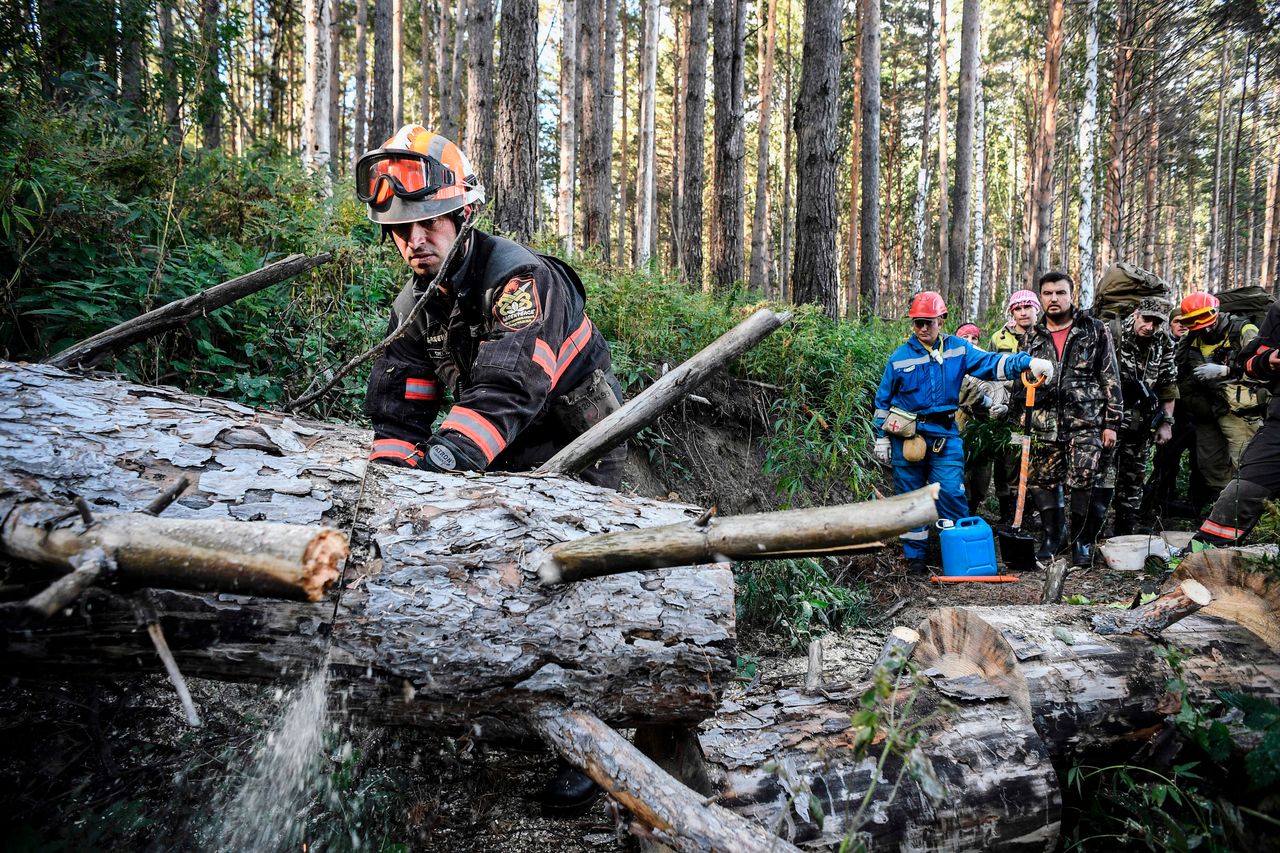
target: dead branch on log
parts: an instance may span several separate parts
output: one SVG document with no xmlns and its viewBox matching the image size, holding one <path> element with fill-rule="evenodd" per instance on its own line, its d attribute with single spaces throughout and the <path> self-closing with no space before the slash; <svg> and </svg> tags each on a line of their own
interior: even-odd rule
<svg viewBox="0 0 1280 853">
<path fill-rule="evenodd" d="M 823 671 L 823 646 L 821 638 L 813 640 L 809 643 L 807 665 L 804 687 L 806 693 L 813 694 L 819 692 L 821 686 Z"/>
<path fill-rule="evenodd" d="M 330 261 L 333 254 L 326 252 L 313 256 L 293 255 L 195 294 L 172 302 L 119 324 L 71 346 L 45 360 L 46 364 L 65 369 L 94 367 L 110 354 L 147 339 L 186 325 L 193 319 Z"/>
<path fill-rule="evenodd" d="M 542 705 L 531 714 L 530 721 L 536 732 L 562 757 L 585 772 L 609 794 L 681 851 L 731 850 L 746 853 L 800 853 L 795 846 L 721 806 L 707 803 L 699 794 L 672 778 L 615 731 L 591 714 L 561 706 Z"/>
<path fill-rule="evenodd" d="M 473 224 L 473 219 L 469 218 L 464 221 L 436 275 L 424 289 L 408 316 L 401 320 L 396 330 L 369 349 L 346 362 L 318 389 L 306 392 L 302 396 L 286 402 L 281 407 L 282 411 L 289 412 L 294 411 L 313 402 L 326 394 L 346 376 L 362 364 L 380 355 L 393 343 L 408 332 L 425 310 L 428 299 L 451 266 L 460 247 L 464 246 Z M 319 378 L 318 374 L 312 381 L 312 387 Z"/>
<path fill-rule="evenodd" d="M 875 662 L 868 673 L 868 677 L 874 677 L 875 671 L 880 668 L 884 668 L 891 677 L 895 677 L 907 664 L 920 638 L 919 632 L 905 626 L 897 626 L 891 631 L 882 648 Z"/>
<path fill-rule="evenodd" d="M 539 473 L 577 474 L 602 458 L 612 449 L 654 422 L 675 403 L 698 388 L 715 370 L 750 349 L 790 319 L 791 312 L 778 313 L 762 308 L 676 368 L 668 372 L 641 393 L 577 438 L 537 469 Z"/>
<path fill-rule="evenodd" d="M 70 558 L 97 546 L 114 559 L 121 579 L 135 585 L 215 590 L 319 601 L 338 575 L 337 564 L 349 552 L 346 537 L 336 530 L 263 522 L 163 519 L 143 513 L 102 514 L 92 523 L 56 526 L 66 510 L 58 504 L 32 502 L 17 506 L 0 525 L 0 543 L 11 557 L 58 569 L 75 568 Z"/>
<path fill-rule="evenodd" d="M 700 528 L 684 523 L 644 529 L 608 533 L 557 544 L 548 549 L 538 574 L 547 585 L 659 567 L 720 562 L 726 560 L 763 560 L 839 553 L 936 520 L 937 483 L 921 489 L 884 500 L 837 506 L 713 518 Z"/>
<path fill-rule="evenodd" d="M 86 589 L 95 583 L 102 574 L 114 572 L 116 568 L 114 560 L 100 547 L 93 547 L 68 557 L 68 562 L 73 568 L 72 572 L 60 578 L 27 602 L 28 609 L 47 618 L 61 611 L 76 601 Z"/>
<path fill-rule="evenodd" d="M 1132 610 L 1102 612 L 1093 616 L 1093 627 L 1096 632 L 1103 635 L 1140 633 L 1155 637 L 1171 625 L 1202 608 L 1212 601 L 1212 595 L 1202 584 L 1193 579 L 1185 579 L 1175 588 L 1167 591 L 1148 603 Z"/>
</svg>

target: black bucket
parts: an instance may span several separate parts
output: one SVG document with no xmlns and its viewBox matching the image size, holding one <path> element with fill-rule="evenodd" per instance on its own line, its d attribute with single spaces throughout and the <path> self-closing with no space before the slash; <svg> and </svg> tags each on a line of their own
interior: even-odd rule
<svg viewBox="0 0 1280 853">
<path fill-rule="evenodd" d="M 1035 557 L 1036 547 L 1036 540 L 1034 536 L 1020 529 L 1008 526 L 1002 526 L 995 531 L 999 543 L 1001 558 L 1006 570 L 1016 572 L 1034 571 L 1038 568 Z"/>
</svg>

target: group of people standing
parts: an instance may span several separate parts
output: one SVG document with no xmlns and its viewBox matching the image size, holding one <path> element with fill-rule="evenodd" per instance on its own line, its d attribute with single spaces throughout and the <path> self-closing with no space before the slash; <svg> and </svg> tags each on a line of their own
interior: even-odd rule
<svg viewBox="0 0 1280 853">
<path fill-rule="evenodd" d="M 1005 419 L 1032 439 L 1025 505 L 1037 509 L 1043 534 L 1036 559 L 1045 562 L 1068 551 L 1075 567 L 1092 565 L 1092 547 L 1113 510 L 1115 535 L 1137 532 L 1176 502 L 1178 475 L 1184 454 L 1190 453 L 1192 504 L 1197 510 L 1217 498 L 1195 539 L 1217 545 L 1238 543 L 1255 524 L 1269 498 L 1280 492 L 1280 397 L 1270 406 L 1268 388 L 1280 381 L 1280 309 L 1273 307 L 1261 330 L 1246 317 L 1221 312 L 1216 295 L 1192 293 L 1176 308 L 1158 295 L 1141 298 L 1131 310 L 1105 320 L 1073 304 L 1074 283 L 1067 273 L 1052 271 L 1038 279 L 1038 292 L 1019 290 L 1008 299 L 1006 322 L 982 349 L 980 328 L 967 322 L 953 336 L 940 333 L 948 311 L 941 296 L 929 290 L 916 295 L 909 310 L 915 334 L 889 357 L 876 397 L 876 456 L 891 465 L 898 492 L 940 483 L 939 517 L 953 519 L 978 512 L 993 482 L 1003 524 L 1013 521 L 1021 453 L 1012 445 L 988 446 L 965 459 L 962 432 L 970 422 Z M 924 571 L 928 530 L 920 527 L 901 536 L 910 570 Z M 1150 478 L 1146 471 L 1153 446 L 1157 449 Z"/>
</svg>

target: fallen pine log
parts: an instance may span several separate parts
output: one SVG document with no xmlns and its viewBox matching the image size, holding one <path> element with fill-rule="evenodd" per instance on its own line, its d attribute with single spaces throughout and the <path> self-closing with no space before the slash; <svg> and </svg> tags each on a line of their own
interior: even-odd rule
<svg viewBox="0 0 1280 853">
<path fill-rule="evenodd" d="M 244 520 L 350 530 L 353 551 L 339 595 L 315 604 L 219 593 L 152 589 L 148 599 L 178 667 L 187 675 L 242 681 L 298 679 L 320 664 L 331 668 L 337 693 L 352 711 L 378 719 L 466 728 L 481 734 L 527 733 L 526 710 L 542 701 L 571 701 L 613 724 L 641 721 L 694 723 L 712 713 L 735 664 L 732 575 L 725 565 L 624 575 L 547 591 L 534 574 L 546 547 L 568 539 L 612 530 L 674 523 L 697 513 L 692 507 L 633 498 L 562 477 L 504 476 L 460 477 L 366 465 L 369 432 L 310 422 L 163 389 L 74 376 L 46 366 L 0 364 L 0 514 L 10 516 L 18 503 L 35 500 L 66 503 L 79 494 L 99 519 L 145 510 L 165 486 L 190 475 L 196 484 L 152 522 L 225 524 L 233 537 Z M 150 639 L 129 598 L 90 588 L 71 612 L 37 624 L 0 618 L 0 673 L 25 677 L 63 677 L 75 673 L 109 676 L 159 667 Z M 10 579 L 30 571 L 29 562 L 10 560 Z"/>
<path fill-rule="evenodd" d="M 1117 749 L 1138 747 L 1177 705 L 1166 684 L 1178 673 L 1195 696 L 1207 700 L 1216 689 L 1239 691 L 1274 701 L 1280 699 L 1280 661 L 1276 646 L 1250 625 L 1275 625 L 1277 596 L 1274 581 L 1257 577 L 1238 566 L 1229 572 L 1224 568 L 1236 557 L 1195 555 L 1184 561 L 1164 598 L 1130 614 L 1097 607 L 1029 606 L 943 608 L 932 613 L 922 623 L 914 660 L 939 689 L 964 702 L 1009 701 L 1029 717 L 1056 761 L 1065 762 L 1101 752 L 1114 756 Z M 1187 581 L 1198 581 L 1214 595 L 1225 594 L 1240 602 L 1255 588 L 1248 618 L 1237 621 L 1229 614 L 1191 600 L 1182 607 L 1188 614 L 1160 629 L 1143 615 L 1168 616 L 1170 604 L 1185 600 L 1187 587 L 1200 596 Z M 1179 669 L 1176 674 L 1166 650 L 1178 649 Z"/>
</svg>

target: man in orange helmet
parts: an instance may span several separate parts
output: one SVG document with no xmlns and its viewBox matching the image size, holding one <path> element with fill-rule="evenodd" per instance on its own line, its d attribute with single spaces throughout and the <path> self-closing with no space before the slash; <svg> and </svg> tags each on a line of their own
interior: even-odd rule
<svg viewBox="0 0 1280 853">
<path fill-rule="evenodd" d="M 365 406 L 374 427 L 371 461 L 433 472 L 532 470 L 620 405 L 622 392 L 611 370 L 610 346 L 584 313 L 585 291 L 577 273 L 561 260 L 473 228 L 449 260 L 461 230 L 485 196 L 467 159 L 451 140 L 411 124 L 356 163 L 356 196 L 368 206 L 368 217 L 391 237 L 412 274 L 393 304 L 388 335 L 408 326 L 372 366 Z M 584 813 L 596 798 L 600 789 L 579 771 L 563 762 L 540 796 L 546 812 L 564 816 Z M 620 484 L 626 450 L 623 444 L 580 475 L 588 482 L 615 489 Z M 447 393 L 453 404 L 438 427 L 432 428 Z"/>
<path fill-rule="evenodd" d="M 1258 382 L 1244 374 L 1238 360 L 1239 355 L 1258 333 L 1258 327 L 1247 317 L 1220 312 L 1218 298 L 1211 293 L 1197 292 L 1183 298 L 1179 320 L 1187 330 L 1175 347 L 1175 360 L 1182 389 L 1183 406 L 1195 426 L 1197 463 L 1211 495 L 1219 493 L 1235 476 L 1244 449 L 1257 431 L 1266 408 L 1267 392 Z"/>
<path fill-rule="evenodd" d="M 964 377 L 969 374 L 985 380 L 1008 380 L 1028 369 L 1040 376 L 1052 376 L 1053 365 L 1022 353 L 987 353 L 961 337 L 942 334 L 942 324 L 948 312 L 940 293 L 924 290 L 913 298 L 909 310 L 914 334 L 889 357 L 875 398 L 876 456 L 882 463 L 891 464 L 896 493 L 906 493 L 930 483 L 942 484 L 937 504 L 939 517 L 954 520 L 968 515 L 964 476 L 964 451 L 955 416 Z M 925 572 L 928 528 L 921 527 L 900 535 L 909 572 Z"/>
<path fill-rule="evenodd" d="M 381 463 L 435 471 L 531 471 L 620 405 L 621 390 L 612 373 L 609 345 L 584 313 L 585 290 L 575 271 L 561 260 L 535 252 L 509 240 L 472 229 L 443 274 L 441 270 L 462 227 L 485 197 L 467 158 L 451 141 L 422 127 L 409 124 L 378 149 L 361 156 L 356 168 L 356 194 L 368 207 L 368 216 L 391 237 L 412 274 L 393 304 L 388 335 L 409 322 L 408 332 L 392 342 L 372 368 L 365 408 L 376 430 L 370 459 Z M 581 476 L 590 483 L 616 488 L 620 482 L 626 447 L 621 445 Z M 437 429 L 432 426 L 447 393 L 454 403 Z"/>
</svg>

